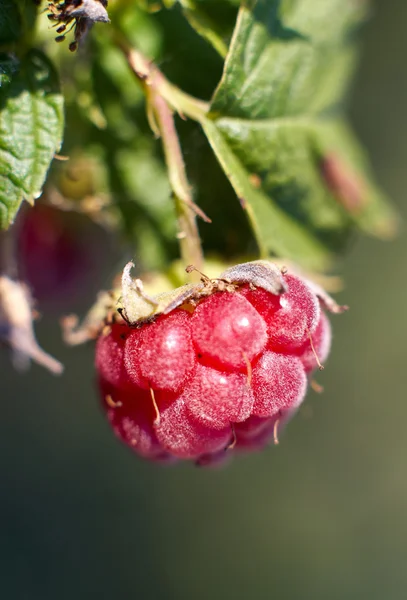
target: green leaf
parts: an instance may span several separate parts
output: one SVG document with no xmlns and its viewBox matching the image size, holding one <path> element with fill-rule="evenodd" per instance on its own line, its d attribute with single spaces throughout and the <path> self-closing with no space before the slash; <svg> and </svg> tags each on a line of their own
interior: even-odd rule
<svg viewBox="0 0 407 600">
<path fill-rule="evenodd" d="M 255 172 L 250 170 L 239 157 L 239 154 L 223 134 L 219 124 L 208 119 L 202 122 L 203 128 L 220 163 L 225 173 L 229 179 L 243 207 L 246 211 L 259 247 L 261 256 L 266 256 L 271 252 L 281 256 L 302 262 L 310 268 L 323 269 L 328 266 L 330 257 L 322 243 L 321 243 L 298 222 L 294 219 L 282 208 L 261 188 L 257 189 L 257 183 L 253 183 L 253 176 Z M 286 177 L 290 177 L 289 172 Z"/>
<path fill-rule="evenodd" d="M 22 29 L 22 24 L 19 10 L 15 1 L 13 0 L 0 0 L 0 44 L 2 45 L 17 41 L 20 38 Z"/>
<path fill-rule="evenodd" d="M 370 181 L 369 168 L 357 143 L 341 117 L 343 99 L 355 66 L 356 50 L 355 33 L 365 18 L 364 4 L 353 0 L 259 0 L 241 8 L 221 81 L 214 96 L 208 117 L 202 124 L 213 150 L 247 213 L 262 254 L 275 253 L 317 269 L 325 267 L 335 253 L 343 248 L 354 224 L 368 233 L 385 237 L 395 229 L 395 218 L 385 199 Z M 343 180 L 353 178 L 359 183 L 361 199 L 356 198 L 354 210 L 348 206 L 341 196 L 345 193 Z M 328 180 L 323 168 L 324 158 L 336 156 L 343 171 L 341 182 Z"/>
<path fill-rule="evenodd" d="M 58 79 L 55 71 L 49 60 L 41 53 L 32 49 L 21 62 L 19 71 L 15 73 L 8 85 L 0 89 L 0 228 L 7 228 L 12 222 L 23 199 L 31 202 L 40 195 L 47 172 L 54 154 L 60 148 L 63 130 L 63 99 L 59 91 Z"/>
</svg>

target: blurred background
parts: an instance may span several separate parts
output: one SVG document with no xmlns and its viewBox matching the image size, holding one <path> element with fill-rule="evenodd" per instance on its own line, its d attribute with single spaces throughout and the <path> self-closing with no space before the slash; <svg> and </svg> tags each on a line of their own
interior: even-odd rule
<svg viewBox="0 0 407 600">
<path fill-rule="evenodd" d="M 72 309 L 84 312 L 97 289 L 106 285 L 125 259 L 126 251 L 100 239 L 96 231 L 88 237 L 103 247 L 101 272 L 89 258 L 90 289 L 68 307 L 46 312 L 37 326 L 40 343 L 65 363 L 65 373 L 57 379 L 35 365 L 24 375 L 15 374 L 4 351 L 1 355 L 0 471 L 2 480 L 0 498 L 0 596 L 9 600 L 53 600 L 101 598 L 179 600 L 286 598 L 400 600 L 407 596 L 407 434 L 406 318 L 407 296 L 406 261 L 407 239 L 404 233 L 390 244 L 366 239 L 355 239 L 342 266 L 347 288 L 338 297 L 352 308 L 346 315 L 333 317 L 334 341 L 331 357 L 319 380 L 326 390 L 321 397 L 310 391 L 305 407 L 287 429 L 279 447 L 239 458 L 224 470 L 206 470 L 183 464 L 168 468 L 141 462 L 115 440 L 99 408 L 93 381 L 93 345 L 68 348 L 63 345 L 58 324 L 59 313 Z M 352 94 L 350 112 L 354 126 L 369 151 L 379 181 L 407 219 L 405 192 L 407 185 L 407 76 L 405 71 L 407 7 L 403 0 L 376 1 L 371 21 L 365 29 L 362 59 Z M 191 144 L 203 142 L 187 132 Z M 180 38 L 180 53 L 186 51 Z"/>
</svg>

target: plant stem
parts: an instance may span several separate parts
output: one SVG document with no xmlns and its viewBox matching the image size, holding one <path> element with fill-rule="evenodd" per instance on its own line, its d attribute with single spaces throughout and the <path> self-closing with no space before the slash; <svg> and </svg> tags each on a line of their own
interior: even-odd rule
<svg viewBox="0 0 407 600">
<path fill-rule="evenodd" d="M 178 238 L 180 246 L 181 256 L 185 265 L 193 264 L 198 270 L 202 270 L 203 256 L 196 219 L 190 192 L 190 187 L 186 175 L 184 162 L 174 122 L 173 115 L 165 100 L 152 89 L 150 94 L 150 101 L 154 111 L 161 137 L 171 186 L 173 191 L 175 205 L 178 221 Z"/>
<path fill-rule="evenodd" d="M 178 221 L 178 237 L 182 259 L 185 265 L 192 264 L 201 272 L 203 264 L 203 256 L 196 219 L 197 215 L 207 222 L 211 221 L 205 214 L 192 200 L 191 189 L 187 178 L 183 156 L 174 121 L 173 110 L 177 111 L 182 117 L 186 116 L 200 122 L 205 116 L 208 110 L 208 104 L 185 93 L 169 82 L 154 64 L 145 57 L 138 51 L 127 46 L 122 40 L 118 40 L 118 44 L 124 53 L 130 67 L 143 86 L 147 101 L 147 111 L 151 127 L 156 136 L 161 138 Z"/>
</svg>

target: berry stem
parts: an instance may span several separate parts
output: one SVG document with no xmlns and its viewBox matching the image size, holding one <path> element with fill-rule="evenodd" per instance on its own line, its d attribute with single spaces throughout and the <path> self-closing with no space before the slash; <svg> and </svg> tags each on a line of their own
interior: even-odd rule
<svg viewBox="0 0 407 600">
<path fill-rule="evenodd" d="M 152 89 L 149 93 L 151 103 L 160 133 L 170 182 L 173 193 L 173 198 L 178 221 L 178 238 L 182 260 L 187 265 L 191 263 L 199 269 L 203 268 L 203 257 L 201 245 L 196 219 L 196 214 L 206 218 L 192 201 L 190 189 L 185 170 L 185 166 L 180 145 L 175 126 L 173 115 L 165 100 Z"/>
<path fill-rule="evenodd" d="M 156 136 L 161 138 L 178 221 L 178 237 L 182 259 L 185 264 L 194 264 L 199 270 L 203 266 L 203 254 L 196 220 L 196 216 L 200 216 L 205 222 L 211 222 L 204 212 L 193 202 L 190 185 L 187 178 L 182 152 L 174 121 L 173 110 L 177 111 L 182 117 L 186 116 L 198 121 L 204 117 L 208 107 L 206 103 L 186 94 L 171 84 L 153 63 L 146 58 L 137 50 L 131 48 L 119 38 L 118 44 L 125 56 L 129 66 L 142 85 L 146 96 L 147 104 L 147 112 L 151 128 Z"/>
</svg>

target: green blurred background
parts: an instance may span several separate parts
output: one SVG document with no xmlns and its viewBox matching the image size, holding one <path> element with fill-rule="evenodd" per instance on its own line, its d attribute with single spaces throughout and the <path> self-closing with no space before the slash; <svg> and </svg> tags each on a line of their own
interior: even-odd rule
<svg viewBox="0 0 407 600">
<path fill-rule="evenodd" d="M 405 599 L 407 587 L 407 435 L 406 318 L 407 294 L 406 265 L 407 240 L 403 232 L 396 242 L 386 244 L 365 239 L 355 242 L 342 266 L 347 288 L 339 298 L 351 306 L 349 313 L 334 318 L 334 346 L 328 366 L 319 379 L 326 389 L 321 397 L 311 392 L 304 408 L 288 428 L 280 446 L 256 455 L 241 457 L 224 470 L 203 470 L 187 465 L 165 468 L 141 462 L 114 439 L 99 409 L 93 385 L 92 347 L 67 348 L 62 345 L 55 315 L 44 317 L 38 327 L 39 341 L 65 363 L 66 373 L 58 380 L 36 366 L 23 376 L 12 371 L 5 353 L 1 357 L 2 388 L 0 430 L 1 491 L 0 496 L 0 595 L 7 600 L 53 600 L 101 598 L 186 600 L 267 598 L 358 599 Z M 407 181 L 407 79 L 405 69 L 407 50 L 407 7 L 404 0 L 376 1 L 373 17 L 364 34 L 364 52 L 351 100 L 351 118 L 370 154 L 379 180 L 407 217 L 404 198 Z"/>
</svg>

